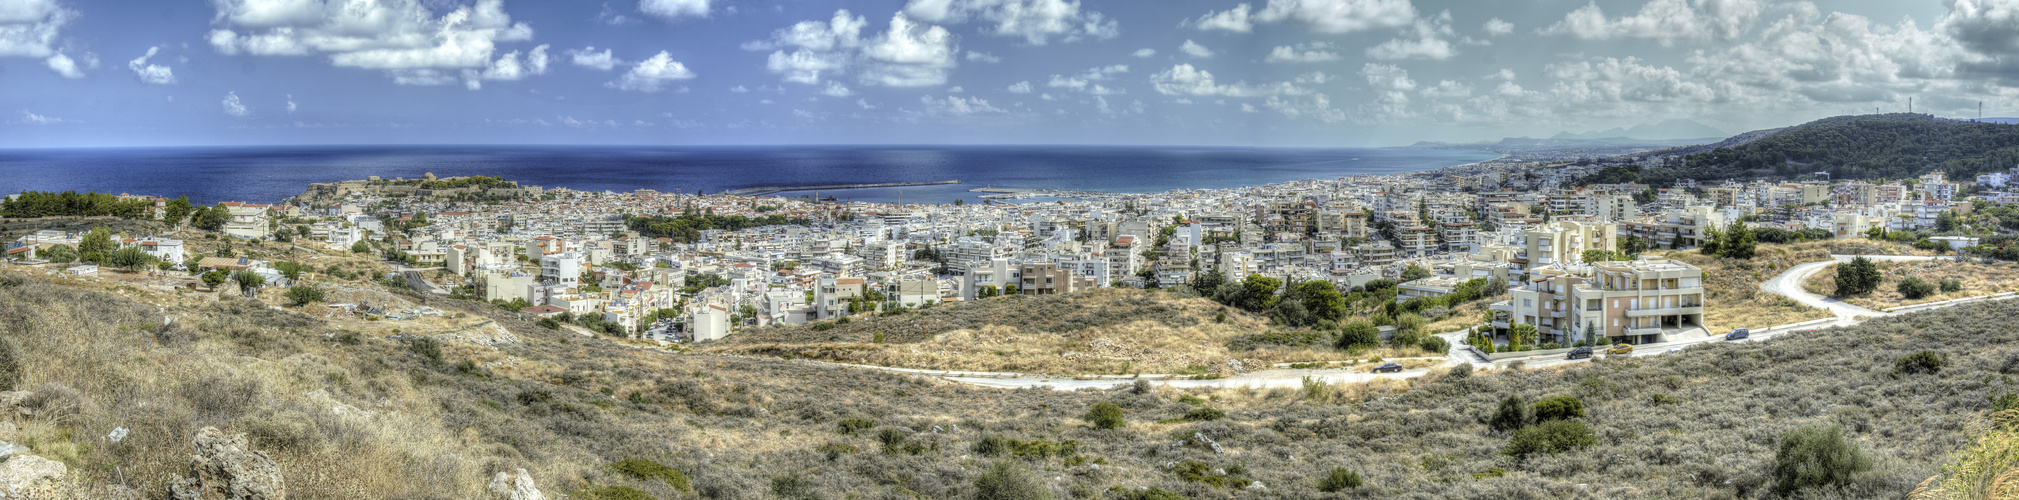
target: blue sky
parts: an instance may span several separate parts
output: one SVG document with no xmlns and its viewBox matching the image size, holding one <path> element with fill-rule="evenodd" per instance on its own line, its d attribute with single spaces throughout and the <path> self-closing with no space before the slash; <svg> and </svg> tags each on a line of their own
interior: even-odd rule
<svg viewBox="0 0 2019 500">
<path fill-rule="evenodd" d="M 861 1 L 644 0 L 0 0 L 0 147 L 421 143 L 572 144 L 1175 144 L 1285 146 L 1371 146 L 1579 132 L 1686 118 L 1729 132 L 1785 125 L 1818 117 L 1904 108 L 1971 117 L 1981 100 L 1988 116 L 2019 116 L 2019 0 L 1788 2 L 1768 0 L 1476 1 L 1356 0 L 915 0 Z"/>
</svg>

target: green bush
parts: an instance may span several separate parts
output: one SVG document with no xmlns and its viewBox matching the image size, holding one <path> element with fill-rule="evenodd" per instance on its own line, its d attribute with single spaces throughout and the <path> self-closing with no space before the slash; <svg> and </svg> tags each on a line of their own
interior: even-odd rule
<svg viewBox="0 0 2019 500">
<path fill-rule="evenodd" d="M 1901 357 L 1896 360 L 1896 371 L 1902 374 L 1931 374 L 1938 373 L 1948 363 L 1946 355 L 1924 350 Z"/>
<path fill-rule="evenodd" d="M 1345 325 L 1336 341 L 1336 347 L 1343 350 L 1349 350 L 1378 348 L 1380 344 L 1379 332 L 1375 325 L 1364 322 L 1353 322 Z"/>
<path fill-rule="evenodd" d="M 1521 459 L 1536 453 L 1557 453 L 1592 446 L 1597 443 L 1595 433 L 1586 425 L 1579 422 L 1563 420 L 1554 420 L 1526 427 L 1515 431 L 1501 453 Z"/>
<path fill-rule="evenodd" d="M 556 320 L 550 317 L 541 319 L 536 323 L 542 327 L 551 330 L 558 330 L 560 327 L 560 323 Z"/>
<path fill-rule="evenodd" d="M 678 470 L 651 460 L 643 459 L 628 459 L 613 464 L 612 469 L 641 481 L 658 480 L 677 490 L 686 491 L 690 489 L 690 482 L 687 476 Z"/>
<path fill-rule="evenodd" d="M 1504 432 L 1516 430 L 1526 426 L 1533 421 L 1532 409 L 1527 405 L 1524 399 L 1517 395 L 1510 395 L 1503 399 L 1494 415 L 1488 421 L 1489 426 L 1494 430 Z"/>
<path fill-rule="evenodd" d="M 774 477 L 771 482 L 770 488 L 772 493 L 779 498 L 796 499 L 817 498 L 812 490 L 812 484 L 805 477 L 795 471 L 788 474 Z"/>
<path fill-rule="evenodd" d="M 604 487 L 581 490 L 576 493 L 581 498 L 588 500 L 655 500 L 651 495 L 641 490 L 623 486 L 606 486 Z"/>
<path fill-rule="evenodd" d="M 1122 408 L 1110 402 L 1101 402 L 1093 405 L 1082 418 L 1099 429 L 1114 429 L 1126 426 Z"/>
<path fill-rule="evenodd" d="M 20 365 L 22 355 L 16 343 L 12 338 L 0 337 L 0 390 L 17 390 L 23 375 L 23 371 Z"/>
<path fill-rule="evenodd" d="M 848 418 L 840 421 L 838 425 L 838 433 L 846 435 L 855 433 L 857 431 L 869 429 L 875 427 L 875 422 L 871 420 L 856 418 Z"/>
<path fill-rule="evenodd" d="M 443 356 L 440 344 L 437 340 L 431 337 L 419 337 L 412 340 L 408 346 L 409 351 L 419 355 L 431 361 L 438 363 L 443 360 Z"/>
<path fill-rule="evenodd" d="M 316 287 L 303 285 L 297 285 L 290 288 L 286 294 L 286 298 L 290 304 L 297 307 L 304 306 L 311 303 L 325 300 L 323 291 Z"/>
<path fill-rule="evenodd" d="M 1418 346 L 1425 351 L 1433 353 L 1445 353 L 1450 350 L 1451 344 L 1443 338 L 1435 336 L 1426 336 L 1419 341 Z"/>
<path fill-rule="evenodd" d="M 1177 464 L 1172 468 L 1172 472 L 1187 482 L 1199 483 L 1219 488 L 1232 488 L 1236 489 L 1245 488 L 1254 482 L 1245 477 L 1245 470 L 1238 465 L 1218 468 L 1196 460 L 1187 460 Z"/>
<path fill-rule="evenodd" d="M 1872 459 L 1856 446 L 1843 432 L 1842 427 L 1833 426 L 1811 426 L 1792 429 L 1782 434 L 1774 462 L 1773 473 L 1775 481 L 1774 490 L 1777 494 L 1786 495 L 1805 488 L 1847 484 L 1856 473 L 1872 469 Z"/>
<path fill-rule="evenodd" d="M 827 322 L 820 323 L 817 323 L 809 327 L 812 331 L 827 331 L 836 328 L 835 323 Z"/>
<path fill-rule="evenodd" d="M 1938 282 L 1940 291 L 1947 293 L 1961 292 L 1963 288 L 1961 281 L 1960 280 L 1952 279 L 1943 279 Z"/>
<path fill-rule="evenodd" d="M 1900 282 L 1897 286 L 1897 291 L 1902 294 L 1905 298 L 1911 300 L 1923 298 L 1933 294 L 1936 289 L 1935 285 L 1929 283 L 1917 277 L 1908 277 Z"/>
<path fill-rule="evenodd" d="M 1318 490 L 1328 493 L 1333 493 L 1349 489 L 1359 488 L 1363 483 L 1361 476 L 1354 471 L 1343 467 L 1334 467 L 1326 477 L 1319 482 Z"/>
<path fill-rule="evenodd" d="M 1224 411 L 1210 407 L 1200 407 L 1189 411 L 1183 416 L 1183 420 L 1199 422 L 1210 421 L 1226 418 L 1226 414 Z"/>
<path fill-rule="evenodd" d="M 1132 490 L 1119 486 L 1110 489 L 1106 498 L 1116 500 L 1187 500 L 1186 496 L 1162 488 L 1152 487 L 1141 490 Z"/>
<path fill-rule="evenodd" d="M 1538 421 L 1563 420 L 1575 418 L 1581 418 L 1585 416 L 1584 406 L 1579 398 L 1572 396 L 1560 396 L 1541 400 L 1534 404 L 1534 418 Z"/>
<path fill-rule="evenodd" d="M 976 500 L 1047 500 L 1052 498 L 1049 490 L 1024 467 L 1012 461 L 1005 460 L 996 462 L 974 480 Z"/>
<path fill-rule="evenodd" d="M 1876 288 L 1882 280 L 1882 276 L 1876 265 L 1867 258 L 1860 256 L 1845 264 L 1838 266 L 1837 270 L 1835 295 L 1839 297 L 1849 297 L 1867 294 Z"/>
</svg>

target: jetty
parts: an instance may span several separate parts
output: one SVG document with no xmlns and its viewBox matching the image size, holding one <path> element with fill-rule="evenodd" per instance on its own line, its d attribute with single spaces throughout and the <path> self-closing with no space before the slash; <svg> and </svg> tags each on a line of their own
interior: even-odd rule
<svg viewBox="0 0 2019 500">
<path fill-rule="evenodd" d="M 731 196 L 760 196 L 792 191 L 835 190 L 919 186 L 961 184 L 960 180 L 947 180 L 943 181 L 847 184 L 806 186 L 773 186 L 749 188 L 726 191 L 719 194 Z"/>
</svg>

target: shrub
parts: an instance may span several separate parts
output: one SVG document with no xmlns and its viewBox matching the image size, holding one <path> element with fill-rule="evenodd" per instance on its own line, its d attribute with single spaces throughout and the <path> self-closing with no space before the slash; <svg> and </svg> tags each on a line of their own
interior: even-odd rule
<svg viewBox="0 0 2019 500">
<path fill-rule="evenodd" d="M 1573 418 L 1581 418 L 1585 416 L 1584 406 L 1579 398 L 1572 396 L 1559 396 L 1538 401 L 1534 405 L 1534 418 L 1538 421 L 1565 420 Z"/>
<path fill-rule="evenodd" d="M 604 487 L 581 490 L 577 492 L 580 497 L 589 500 L 653 500 L 653 496 L 641 490 L 623 486 L 606 486 Z"/>
<path fill-rule="evenodd" d="M 686 475 L 675 469 L 651 460 L 643 459 L 627 459 L 612 465 L 612 469 L 630 476 L 637 480 L 644 481 L 656 479 L 677 490 L 686 491 L 690 489 L 690 482 Z"/>
<path fill-rule="evenodd" d="M 1151 487 L 1141 490 L 1129 490 L 1123 487 L 1118 486 L 1110 489 L 1106 498 L 1117 500 L 1187 500 L 1184 495 L 1157 487 Z"/>
<path fill-rule="evenodd" d="M 1358 473 L 1344 467 L 1334 467 L 1326 477 L 1319 482 L 1318 490 L 1328 493 L 1333 493 L 1349 489 L 1358 488 L 1363 484 L 1363 480 Z"/>
<path fill-rule="evenodd" d="M 835 323 L 827 322 L 817 323 L 808 328 L 814 331 L 827 331 L 836 328 Z"/>
<path fill-rule="evenodd" d="M 1428 352 L 1435 353 L 1444 353 L 1449 351 L 1451 347 L 1450 343 L 1441 337 L 1432 336 L 1428 336 L 1421 339 L 1418 344 L 1420 348 Z"/>
<path fill-rule="evenodd" d="M 1934 293 L 1936 289 L 1934 285 L 1927 282 L 1917 277 L 1908 277 L 1900 282 L 1897 286 L 1897 291 L 1902 294 L 1905 298 L 1911 300 L 1923 298 Z"/>
<path fill-rule="evenodd" d="M 838 433 L 846 435 L 855 433 L 857 431 L 869 429 L 875 427 L 875 422 L 870 420 L 858 418 L 847 418 L 839 422 L 838 427 Z"/>
<path fill-rule="evenodd" d="M 1510 395 L 1503 399 L 1494 415 L 1488 421 L 1489 426 L 1494 430 L 1503 432 L 1516 430 L 1526 426 L 1533 420 L 1532 410 L 1526 403 L 1524 399 L 1517 395 Z"/>
<path fill-rule="evenodd" d="M 12 338 L 0 337 L 0 390 L 16 390 L 23 376 L 22 369 L 20 365 L 21 355 L 19 348 Z"/>
<path fill-rule="evenodd" d="M 815 498 L 812 491 L 810 482 L 796 471 L 785 475 L 777 476 L 772 479 L 770 487 L 772 493 L 778 497 L 791 499 L 806 498 Z"/>
<path fill-rule="evenodd" d="M 1033 477 L 1026 468 L 1012 461 L 1005 460 L 996 462 L 974 480 L 976 500 L 1047 500 L 1053 497 L 1045 486 Z"/>
<path fill-rule="evenodd" d="M 1141 395 L 1152 393 L 1152 385 L 1147 380 L 1137 379 L 1131 385 L 1130 391 L 1132 394 Z"/>
<path fill-rule="evenodd" d="M 1446 378 L 1452 380 L 1461 380 L 1471 377 L 1473 369 L 1470 363 L 1462 363 L 1449 369 L 1446 374 Z"/>
<path fill-rule="evenodd" d="M 538 321 L 538 325 L 549 330 L 558 330 L 560 327 L 560 323 L 556 320 L 550 317 L 546 318 L 543 318 Z"/>
<path fill-rule="evenodd" d="M 1775 480 L 1774 491 L 1781 495 L 1787 495 L 1799 490 L 1812 487 L 1844 484 L 1849 482 L 1854 474 L 1871 469 L 1873 464 L 1871 459 L 1844 435 L 1841 426 L 1811 426 L 1792 429 L 1782 434 L 1774 462 L 1773 475 Z"/>
<path fill-rule="evenodd" d="M 1379 332 L 1375 325 L 1364 322 L 1355 322 L 1344 325 L 1335 345 L 1341 350 L 1354 350 L 1364 348 L 1377 348 L 1380 344 Z"/>
<path fill-rule="evenodd" d="M 1219 488 L 1244 488 L 1250 485 L 1253 481 L 1244 477 L 1244 470 L 1237 465 L 1220 468 L 1215 468 L 1205 463 L 1194 460 L 1187 460 L 1172 466 L 1172 472 L 1187 482 L 1199 483 Z"/>
<path fill-rule="evenodd" d="M 1536 425 L 1525 427 L 1515 431 L 1502 453 L 1520 459 L 1525 458 L 1534 453 L 1557 453 L 1592 446 L 1597 443 L 1595 433 L 1586 425 L 1579 422 L 1563 420 L 1553 420 Z"/>
<path fill-rule="evenodd" d="M 1938 282 L 1940 291 L 1944 293 L 1952 293 L 1962 291 L 1963 287 L 1960 280 L 1952 279 L 1943 279 Z"/>
<path fill-rule="evenodd" d="M 1217 420 L 1226 418 L 1226 414 L 1224 411 L 1210 407 L 1200 407 L 1188 411 L 1183 417 L 1184 420 L 1189 421 L 1201 422 Z"/>
<path fill-rule="evenodd" d="M 1835 295 L 1839 297 L 1848 297 L 1866 294 L 1875 289 L 1882 279 L 1880 272 L 1875 264 L 1867 258 L 1860 256 L 1845 264 L 1838 266 L 1837 275 L 1835 279 L 1836 287 Z"/>
<path fill-rule="evenodd" d="M 1902 374 L 1931 374 L 1938 373 L 1947 363 L 1947 356 L 1930 351 L 1923 350 L 1896 359 L 1896 371 Z"/>
<path fill-rule="evenodd" d="M 1099 429 L 1112 429 L 1124 427 L 1126 423 L 1121 408 L 1113 403 L 1107 402 L 1101 402 L 1093 405 L 1082 418 Z"/>
<path fill-rule="evenodd" d="M 286 298 L 290 304 L 297 307 L 304 306 L 310 303 L 316 302 L 320 302 L 324 300 L 324 293 L 318 288 L 312 286 L 298 285 L 290 288 L 286 294 Z"/>
<path fill-rule="evenodd" d="M 437 340 L 431 337 L 419 337 L 412 340 L 408 346 L 409 351 L 419 355 L 431 361 L 438 363 L 442 361 L 443 356 L 440 344 Z"/>
</svg>

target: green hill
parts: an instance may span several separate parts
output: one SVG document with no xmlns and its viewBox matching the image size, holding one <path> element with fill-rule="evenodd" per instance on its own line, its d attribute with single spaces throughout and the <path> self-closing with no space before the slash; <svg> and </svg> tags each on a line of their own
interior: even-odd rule
<svg viewBox="0 0 2019 500">
<path fill-rule="evenodd" d="M 1741 145 L 1669 157 L 1657 165 L 1647 166 L 1639 175 L 1639 181 L 1664 186 L 1678 179 L 1712 180 L 1794 176 L 1814 172 L 1829 172 L 1834 179 L 1892 179 L 1912 177 L 1936 171 L 1947 172 L 1952 179 L 1969 178 L 1981 173 L 2008 169 L 2019 163 L 2019 125 L 1972 122 L 1938 118 L 1922 114 L 1887 114 L 1831 117 L 1811 122 Z"/>
</svg>

